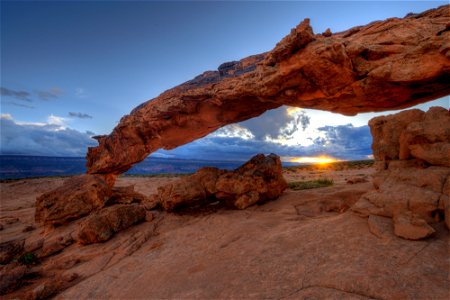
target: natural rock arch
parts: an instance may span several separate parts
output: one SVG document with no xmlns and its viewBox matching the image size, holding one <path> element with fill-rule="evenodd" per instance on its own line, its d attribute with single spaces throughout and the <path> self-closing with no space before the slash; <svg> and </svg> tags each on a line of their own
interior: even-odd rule
<svg viewBox="0 0 450 300">
<path fill-rule="evenodd" d="M 270 109 L 284 105 L 325 110 L 350 115 L 366 112 L 405 108 L 450 94 L 450 6 L 448 5 L 416 15 L 409 15 L 403 19 L 393 18 L 350 29 L 333 35 L 328 31 L 322 34 L 314 34 L 307 18 L 277 44 L 273 50 L 219 66 L 218 71 L 208 71 L 138 106 L 128 115 L 124 116 L 110 135 L 96 137 L 100 146 L 89 149 L 87 157 L 88 174 L 121 174 L 159 148 L 171 149 L 202 137 L 225 125 L 255 117 Z"/>
</svg>

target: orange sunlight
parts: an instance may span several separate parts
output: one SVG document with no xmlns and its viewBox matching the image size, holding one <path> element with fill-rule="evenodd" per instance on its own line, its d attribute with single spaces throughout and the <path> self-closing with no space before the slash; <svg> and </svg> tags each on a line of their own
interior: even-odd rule
<svg viewBox="0 0 450 300">
<path fill-rule="evenodd" d="M 308 157 L 294 157 L 289 160 L 290 162 L 301 163 L 314 163 L 322 165 L 324 165 L 330 163 L 336 162 L 340 161 L 330 156 L 320 155 L 322 156 Z"/>
</svg>

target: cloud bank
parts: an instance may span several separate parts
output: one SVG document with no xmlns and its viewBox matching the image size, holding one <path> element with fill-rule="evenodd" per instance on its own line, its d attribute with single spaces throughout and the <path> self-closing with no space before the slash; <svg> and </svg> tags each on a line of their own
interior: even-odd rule
<svg viewBox="0 0 450 300">
<path fill-rule="evenodd" d="M 64 118 L 54 116 L 50 116 L 46 123 L 21 123 L 14 120 L 10 114 L 2 114 L 0 119 L 1 137 L 1 142 L 0 153 L 4 155 L 9 154 L 35 155 L 56 156 L 86 156 L 87 147 L 97 145 L 97 142 L 91 139 L 92 132 L 86 133 L 64 127 Z"/>
<path fill-rule="evenodd" d="M 275 153 L 281 156 L 286 162 L 298 157 L 326 155 L 345 160 L 365 159 L 372 153 L 371 148 L 372 139 L 368 125 L 357 127 L 352 124 L 312 128 L 310 124 L 310 118 L 304 111 L 285 107 L 271 111 L 258 118 L 227 126 L 220 129 L 204 138 L 169 151 L 159 150 L 151 156 L 164 157 L 170 157 L 186 159 L 225 160 L 245 161 L 257 153 Z M 1 154 L 13 154 L 63 156 L 85 156 L 88 147 L 97 145 L 96 141 L 90 138 L 94 133 L 89 131 L 81 132 L 68 128 L 67 123 L 70 119 L 52 115 L 48 117 L 46 123 L 25 123 L 16 121 L 8 114 L 1 116 Z M 91 116 L 78 112 L 70 112 L 69 117 L 85 119 Z"/>
</svg>

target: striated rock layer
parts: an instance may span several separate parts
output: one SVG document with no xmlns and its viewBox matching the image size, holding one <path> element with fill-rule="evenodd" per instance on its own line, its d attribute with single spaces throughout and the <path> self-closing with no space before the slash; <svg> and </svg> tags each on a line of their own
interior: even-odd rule
<svg viewBox="0 0 450 300">
<path fill-rule="evenodd" d="M 202 137 L 225 125 L 255 117 L 270 109 L 285 105 L 325 110 L 350 115 L 358 113 L 408 107 L 446 95 L 450 93 L 450 26 L 449 5 L 414 15 L 410 15 L 402 19 L 394 18 L 376 22 L 334 34 L 329 31 L 323 34 L 314 34 L 307 18 L 269 52 L 222 64 L 217 71 L 208 71 L 187 82 L 165 92 L 159 96 L 138 106 L 128 115 L 124 116 L 110 135 L 97 137 L 100 146 L 88 149 L 88 173 L 121 174 L 159 148 L 171 149 Z M 425 152 L 432 156 L 433 150 L 412 147 L 409 151 L 414 153 Z"/>
<path fill-rule="evenodd" d="M 450 112 L 441 107 L 432 107 L 425 113 L 420 110 L 411 110 L 398 113 L 393 115 L 377 117 L 368 122 L 373 136 L 373 151 L 378 171 L 373 177 L 373 183 L 376 190 L 365 193 L 353 207 L 353 211 L 364 216 L 376 215 L 394 218 L 394 234 L 407 239 L 418 239 L 428 237 L 436 231 L 429 225 L 445 220 L 447 226 L 450 230 Z"/>
</svg>

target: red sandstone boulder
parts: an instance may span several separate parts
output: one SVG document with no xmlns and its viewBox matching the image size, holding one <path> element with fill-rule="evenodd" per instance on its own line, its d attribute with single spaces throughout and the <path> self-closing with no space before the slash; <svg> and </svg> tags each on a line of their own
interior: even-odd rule
<svg viewBox="0 0 450 300">
<path fill-rule="evenodd" d="M 376 190 L 364 194 L 352 208 L 353 211 L 362 216 L 376 215 L 394 218 L 395 234 L 408 239 L 418 239 L 427 237 L 435 231 L 428 224 L 443 221 L 443 215 L 448 228 L 450 229 L 450 212 L 449 205 L 450 183 L 450 114 L 446 109 L 439 107 L 432 107 L 425 113 L 419 110 L 411 110 L 392 115 L 373 118 L 369 123 L 373 137 L 373 149 L 378 172 L 373 175 L 373 183 Z"/>
<path fill-rule="evenodd" d="M 370 130 L 373 140 L 372 148 L 374 157 L 377 160 L 382 161 L 399 159 L 400 143 L 400 137 L 404 129 L 412 122 L 422 120 L 424 113 L 423 111 L 416 109 L 404 111 L 393 115 L 375 117 L 369 121 Z"/>
<path fill-rule="evenodd" d="M 120 205 L 115 205 L 105 208 L 100 211 L 93 213 L 89 216 L 81 223 L 78 237 L 78 241 L 82 244 L 87 244 L 104 242 L 110 239 L 114 234 L 142 221 L 146 219 L 146 212 L 145 208 L 139 205 L 133 205 L 118 204 Z"/>
<path fill-rule="evenodd" d="M 60 225 L 87 215 L 92 211 L 103 207 L 111 195 L 111 191 L 107 183 L 99 176 L 86 174 L 67 179 L 62 186 L 49 192 L 43 194 L 36 199 L 36 206 L 35 221 L 41 223 L 55 225 Z"/>
<path fill-rule="evenodd" d="M 224 200 L 239 209 L 244 209 L 258 202 L 278 198 L 283 192 L 287 188 L 287 184 L 282 175 L 282 168 L 280 159 L 277 155 L 273 154 L 266 156 L 262 154 L 258 154 L 249 161 L 235 171 L 223 174 L 217 179 L 216 186 L 217 191 L 215 197 L 218 199 Z"/>
<path fill-rule="evenodd" d="M 447 109 L 440 107 L 431 107 L 425 114 L 422 119 L 411 122 L 401 133 L 400 144 L 400 159 L 408 159 L 413 157 L 421 159 L 433 165 L 440 165 L 450 167 L 450 114 Z"/>
<path fill-rule="evenodd" d="M 282 175 L 282 170 L 280 158 L 273 154 L 266 156 L 259 154 L 254 157 L 248 162 L 234 171 L 226 171 L 215 168 L 203 168 L 191 176 L 184 177 L 177 181 L 158 188 L 158 194 L 150 196 L 154 203 L 158 203 L 166 210 L 172 210 L 179 207 L 192 205 L 197 202 L 223 200 L 228 204 L 237 208 L 243 209 L 257 202 L 276 198 L 280 196 L 287 187 L 287 184 Z"/>
</svg>

